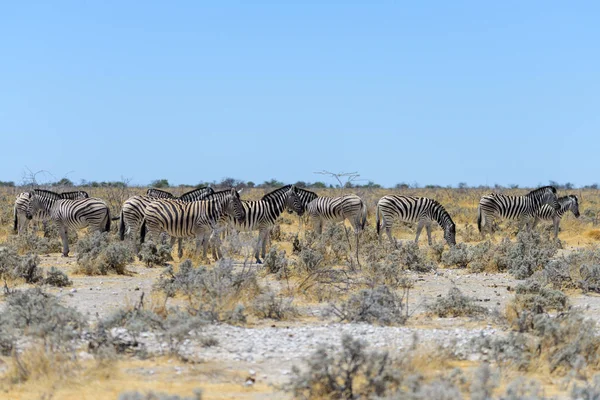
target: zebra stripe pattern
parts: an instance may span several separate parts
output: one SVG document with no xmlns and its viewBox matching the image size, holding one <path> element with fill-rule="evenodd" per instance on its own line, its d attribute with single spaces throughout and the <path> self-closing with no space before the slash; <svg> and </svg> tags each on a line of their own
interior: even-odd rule
<svg viewBox="0 0 600 400">
<path fill-rule="evenodd" d="M 392 224 L 394 220 L 412 223 L 417 223 L 417 229 L 415 241 L 417 243 L 423 227 L 426 227 L 429 245 L 432 245 L 431 230 L 431 224 L 433 221 L 437 222 L 444 232 L 444 238 L 450 247 L 456 245 L 456 233 L 455 224 L 448 213 L 442 205 L 435 200 L 430 198 L 392 195 L 388 195 L 383 197 L 378 201 L 376 209 L 376 228 L 379 239 L 381 243 L 381 227 L 385 228 L 388 237 L 393 246 L 397 245 L 391 233 Z"/>
<path fill-rule="evenodd" d="M 354 229 L 355 235 L 363 230 L 366 223 L 367 213 L 367 207 L 361 198 L 353 194 L 337 197 L 317 197 L 306 206 L 306 211 L 313 223 L 314 228 L 320 235 L 322 231 L 323 220 L 338 221 L 349 220 Z"/>
<path fill-rule="evenodd" d="M 196 251 L 198 252 L 201 243 L 206 242 L 202 239 L 216 228 L 219 220 L 225 215 L 236 220 L 244 220 L 245 213 L 237 191 L 230 189 L 222 199 L 214 199 L 186 202 L 176 199 L 158 199 L 149 203 L 146 207 L 144 220 L 141 229 L 141 244 L 145 241 L 146 232 L 156 235 L 163 231 L 169 233 L 173 244 L 175 238 L 196 237 L 197 241 Z M 203 254 L 206 258 L 206 246 Z"/>
<path fill-rule="evenodd" d="M 552 208 L 558 211 L 560 206 L 557 200 L 556 189 L 551 186 L 545 186 L 529 192 L 526 196 L 511 196 L 493 193 L 482 197 L 480 200 L 478 210 L 478 229 L 483 234 L 486 226 L 491 225 L 495 217 L 509 219 L 534 218 L 544 205 L 548 205 Z"/>
<path fill-rule="evenodd" d="M 124 240 L 126 234 L 131 234 L 131 232 L 137 232 L 142 223 L 147 205 L 157 199 L 178 199 L 185 202 L 202 200 L 207 196 L 215 191 L 211 188 L 199 188 L 185 193 L 178 198 L 168 192 L 153 188 L 147 190 L 146 196 L 132 196 L 124 202 L 121 212 L 119 228 L 119 236 L 120 240 Z M 181 253 L 181 241 L 179 241 L 179 250 Z"/>
<path fill-rule="evenodd" d="M 290 212 L 295 212 L 299 215 L 304 214 L 304 208 L 298 195 L 298 189 L 293 185 L 287 185 L 266 194 L 259 201 L 242 201 L 245 212 L 245 218 L 242 220 L 234 221 L 233 225 L 236 230 L 245 232 L 257 230 L 259 231 L 257 242 L 254 255 L 257 263 L 262 263 L 259 254 L 259 249 L 261 249 L 261 255 L 263 259 L 266 254 L 267 236 L 274 225 L 277 219 L 286 208 Z"/>
<path fill-rule="evenodd" d="M 40 209 L 49 214 L 51 220 L 57 224 L 63 243 L 63 256 L 68 256 L 69 251 L 67 229 L 81 229 L 87 227 L 93 230 L 104 232 L 110 230 L 111 221 L 109 208 L 102 200 L 95 198 L 69 199 L 63 199 L 60 194 L 45 190 L 37 189 L 32 193 L 30 193 L 29 204 L 26 213 L 26 218 L 31 219 Z"/>
<path fill-rule="evenodd" d="M 570 210 L 577 219 L 580 216 L 578 199 L 575 195 L 569 195 L 558 198 L 558 202 L 560 207 L 558 211 L 547 205 L 543 205 L 537 212 L 533 225 L 533 229 L 540 220 L 545 221 L 552 221 L 554 226 L 555 239 L 558 235 L 560 221 L 564 214 Z"/>
<path fill-rule="evenodd" d="M 13 229 L 20 234 L 26 229 L 29 221 L 26 217 L 26 212 L 29 204 L 30 192 L 21 192 L 16 198 L 14 208 L 14 224 Z M 64 199 L 72 199 L 89 198 L 88 192 L 82 191 L 72 191 L 70 192 L 64 192 L 59 194 L 60 197 Z M 50 218 L 49 214 L 43 210 L 40 209 L 32 218 L 35 222 L 42 222 L 45 229 L 46 223 Z"/>
</svg>

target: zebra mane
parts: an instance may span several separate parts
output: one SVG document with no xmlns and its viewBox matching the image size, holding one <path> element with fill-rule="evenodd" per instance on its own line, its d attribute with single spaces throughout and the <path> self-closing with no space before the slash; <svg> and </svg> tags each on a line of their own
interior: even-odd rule
<svg viewBox="0 0 600 400">
<path fill-rule="evenodd" d="M 185 201 L 190 199 L 194 199 L 200 195 L 210 195 L 215 193 L 213 189 L 210 187 L 200 187 L 184 193 L 178 197 L 176 197 L 180 200 Z"/>
<path fill-rule="evenodd" d="M 267 200 L 280 197 L 293 187 L 295 188 L 295 186 L 291 185 L 286 185 L 282 187 L 272 191 L 264 195 L 261 199 L 262 200 Z"/>
<path fill-rule="evenodd" d="M 176 198 L 174 195 L 169 192 L 160 189 L 154 188 L 149 188 L 146 193 L 146 195 L 150 197 L 163 198 L 167 198 L 172 199 Z"/>
<path fill-rule="evenodd" d="M 33 195 L 34 194 L 40 196 L 44 198 L 51 199 L 55 200 L 62 199 L 61 194 L 58 193 L 53 191 L 42 189 L 34 189 Z"/>
<path fill-rule="evenodd" d="M 552 192 L 552 193 L 556 194 L 557 192 L 556 188 L 552 186 L 545 186 L 538 188 L 528 193 L 526 196 L 534 196 L 539 195 L 549 190 L 549 188 Z"/>
<path fill-rule="evenodd" d="M 315 198 L 319 196 L 314 192 L 302 188 L 296 187 L 297 191 L 300 195 L 305 195 L 310 196 L 313 198 Z"/>
<path fill-rule="evenodd" d="M 89 198 L 89 194 L 85 191 L 71 191 L 69 192 L 63 192 L 59 194 L 60 198 L 65 199 L 72 199 Z"/>
</svg>

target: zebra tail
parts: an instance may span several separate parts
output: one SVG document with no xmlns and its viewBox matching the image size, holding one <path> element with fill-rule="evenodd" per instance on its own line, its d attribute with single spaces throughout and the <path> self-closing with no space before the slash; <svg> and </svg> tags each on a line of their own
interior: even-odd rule
<svg viewBox="0 0 600 400">
<path fill-rule="evenodd" d="M 361 230 L 364 230 L 367 220 L 367 207 L 365 203 L 363 201 L 361 209 L 361 222 L 360 220 L 361 226 Z"/>
<path fill-rule="evenodd" d="M 481 233 L 481 229 L 482 217 L 481 205 L 479 205 L 478 208 L 478 216 L 477 223 L 479 232 Z"/>
<path fill-rule="evenodd" d="M 376 230 L 378 237 L 380 233 L 380 212 L 379 205 L 377 205 L 376 210 Z"/>
<path fill-rule="evenodd" d="M 140 235 L 140 243 L 143 244 L 145 240 L 146 232 L 146 220 L 144 219 L 141 226 Z"/>
<path fill-rule="evenodd" d="M 123 213 L 123 211 L 122 209 L 120 214 L 119 233 L 119 237 L 122 242 L 124 240 L 125 230 L 125 225 Z"/>
<path fill-rule="evenodd" d="M 111 231 L 110 230 L 111 224 L 110 210 L 108 209 L 107 211 L 105 227 L 104 231 L 107 232 Z"/>
<path fill-rule="evenodd" d="M 15 233 L 16 232 L 18 231 L 18 215 L 16 210 L 15 208 L 14 215 L 14 225 L 13 229 Z"/>
</svg>

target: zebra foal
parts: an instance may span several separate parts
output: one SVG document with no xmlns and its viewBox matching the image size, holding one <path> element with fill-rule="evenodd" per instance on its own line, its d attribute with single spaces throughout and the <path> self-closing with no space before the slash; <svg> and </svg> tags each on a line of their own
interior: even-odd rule
<svg viewBox="0 0 600 400">
<path fill-rule="evenodd" d="M 480 200 L 478 208 L 478 220 L 477 220 L 479 232 L 484 236 L 487 225 L 491 233 L 491 226 L 495 218 L 516 219 L 528 219 L 535 218 L 538 213 L 543 206 L 547 205 L 556 211 L 560 210 L 560 206 L 557 199 L 556 190 L 553 186 L 545 186 L 534 190 L 523 196 L 512 196 L 494 193 L 483 196 Z"/>
<path fill-rule="evenodd" d="M 417 243 L 421 232 L 425 226 L 428 238 L 428 244 L 432 245 L 431 230 L 431 224 L 433 221 L 437 222 L 444 232 L 444 238 L 450 247 L 456 245 L 456 232 L 455 225 L 449 214 L 442 205 L 433 199 L 422 197 L 388 195 L 383 197 L 377 202 L 376 213 L 376 228 L 379 240 L 381 243 L 381 227 L 385 228 L 388 237 L 393 246 L 398 247 L 391 233 L 392 224 L 395 219 L 405 222 L 413 223 L 417 223 L 417 229 L 415 241 Z"/>
<path fill-rule="evenodd" d="M 37 189 L 29 193 L 29 202 L 26 213 L 26 218 L 31 219 L 40 210 L 48 214 L 50 219 L 57 225 L 63 244 L 63 249 L 62 256 L 67 257 L 69 252 L 68 239 L 68 229 L 81 229 L 87 227 L 95 231 L 105 232 L 110 230 L 111 221 L 109 208 L 104 201 L 96 198 L 66 199 L 62 198 L 60 194 L 45 190 Z"/>
<path fill-rule="evenodd" d="M 558 198 L 560 209 L 556 210 L 548 205 L 543 205 L 536 213 L 532 228 L 535 228 L 537 224 L 540 220 L 553 222 L 555 238 L 558 238 L 559 227 L 560 221 L 564 214 L 570 210 L 577 219 L 580 216 L 578 200 L 575 195 L 569 195 Z"/>
</svg>

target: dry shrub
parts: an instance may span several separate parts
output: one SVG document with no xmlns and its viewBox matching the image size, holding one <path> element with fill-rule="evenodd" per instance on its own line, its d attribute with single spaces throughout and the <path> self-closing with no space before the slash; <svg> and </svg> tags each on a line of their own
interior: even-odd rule
<svg viewBox="0 0 600 400">
<path fill-rule="evenodd" d="M 427 307 L 429 312 L 441 318 L 452 317 L 480 317 L 488 314 L 488 311 L 485 307 L 475 304 L 475 300 L 465 295 L 456 287 L 451 287 L 446 296 L 437 298 L 435 302 Z"/>
<path fill-rule="evenodd" d="M 60 287 L 66 287 L 72 285 L 72 281 L 70 281 L 67 275 L 63 272 L 55 267 L 51 267 L 47 272 L 46 278 L 44 279 L 44 283 L 51 286 Z"/>
<path fill-rule="evenodd" d="M 508 321 L 521 332 L 530 330 L 533 324 L 533 318 L 537 315 L 546 313 L 549 311 L 563 311 L 567 309 L 568 305 L 568 299 L 566 295 L 560 291 L 544 287 L 542 283 L 537 280 L 529 279 L 525 283 L 520 284 L 516 287 L 514 299 L 508 304 L 506 312 Z"/>
<path fill-rule="evenodd" d="M 57 234 L 51 237 L 42 237 L 32 233 L 27 233 L 16 236 L 9 237 L 7 243 L 16 248 L 19 254 L 31 253 L 42 254 L 56 253 L 62 251 L 62 243 L 60 238 Z M 77 241 L 77 236 L 74 237 L 73 243 Z M 68 237 L 72 240 L 71 236 Z"/>
<path fill-rule="evenodd" d="M 95 232 L 83 238 L 78 241 L 76 246 L 77 250 L 77 261 L 78 267 L 77 272 L 83 273 L 87 275 L 105 275 L 112 271 L 121 274 L 126 273 L 126 265 L 134 261 L 134 253 L 130 243 L 118 241 L 111 241 L 108 233 Z"/>
<path fill-rule="evenodd" d="M 342 348 L 338 350 L 323 346 L 319 347 L 306 361 L 306 365 L 303 370 L 294 365 L 292 372 L 292 377 L 288 385 L 288 390 L 292 392 L 295 398 L 309 398 L 347 399 L 370 398 L 386 395 L 400 383 L 401 379 L 398 372 L 392 365 L 391 360 L 387 353 L 371 352 L 367 351 L 365 342 L 355 339 L 345 334 L 342 338 Z"/>
<path fill-rule="evenodd" d="M 277 294 L 270 290 L 257 296 L 251 303 L 250 310 L 253 314 L 259 318 L 265 319 L 266 318 L 280 321 L 281 320 L 287 320 L 292 319 L 298 316 L 299 312 L 293 304 L 293 298 L 285 297 Z"/>
<path fill-rule="evenodd" d="M 193 314 L 203 315 L 205 319 L 216 321 L 227 321 L 235 314 L 238 303 L 247 303 L 261 292 L 260 290 L 255 272 L 245 265 L 240 272 L 234 272 L 234 262 L 230 259 L 222 258 L 212 270 L 202 266 L 195 268 L 190 260 L 183 261 L 176 272 L 171 266 L 165 270 L 153 289 L 164 294 L 167 299 L 179 294 L 187 299 L 189 309 Z"/>
<path fill-rule="evenodd" d="M 143 243 L 139 252 L 138 255 L 139 260 L 144 263 L 147 267 L 160 266 L 165 266 L 169 261 L 173 261 L 171 254 L 172 249 L 170 245 L 164 243 L 160 243 L 157 245 L 152 241 L 150 240 L 144 243 Z"/>
<path fill-rule="evenodd" d="M 359 322 L 376 323 L 382 325 L 400 325 L 405 323 L 408 317 L 404 312 L 403 298 L 397 294 L 387 286 L 382 285 L 372 289 L 363 289 L 356 293 L 350 295 L 349 299 L 338 306 L 333 304 L 329 307 L 328 312 L 336 316 L 340 321 L 351 322 Z"/>
</svg>

